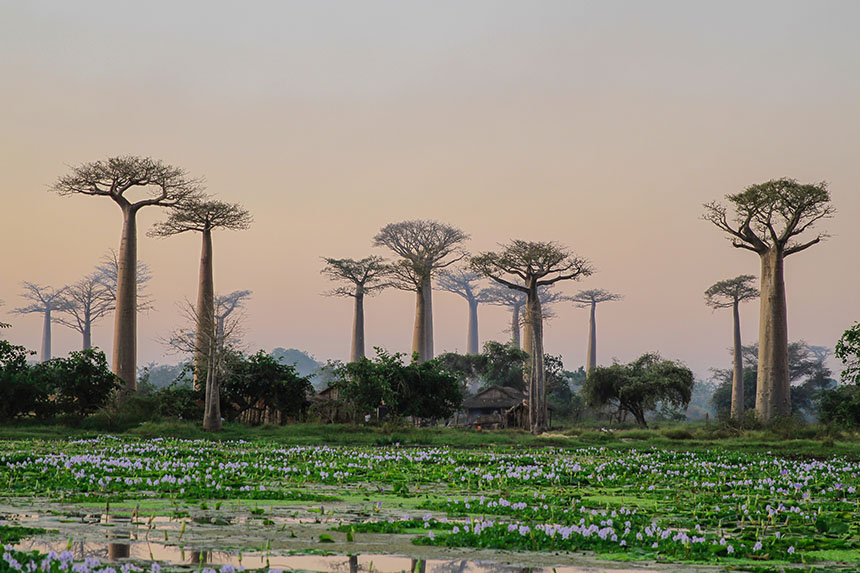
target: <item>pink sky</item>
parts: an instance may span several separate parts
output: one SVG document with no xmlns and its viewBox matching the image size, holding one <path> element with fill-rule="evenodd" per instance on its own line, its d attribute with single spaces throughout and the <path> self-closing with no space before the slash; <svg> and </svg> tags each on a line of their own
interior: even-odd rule
<svg viewBox="0 0 860 573">
<path fill-rule="evenodd" d="M 856 255 L 860 240 L 860 161 L 860 39 L 853 30 L 860 8 L 854 2 L 534 2 L 390 2 L 266 2 L 224 6 L 207 3 L 8 3 L 0 7 L 0 129 L 0 244 L 4 245 L 0 275 L 0 321 L 14 323 L 2 336 L 38 351 L 42 321 L 36 316 L 12 316 L 24 280 L 60 287 L 89 273 L 107 249 L 119 247 L 119 209 L 106 198 L 58 197 L 47 189 L 69 166 L 121 154 L 150 155 L 206 178 L 208 190 L 222 200 L 242 203 L 256 218 L 250 231 L 215 234 L 216 291 L 252 289 L 245 329 L 247 348 L 299 347 L 322 360 L 348 357 L 352 301 L 326 298 L 320 257 L 360 257 L 387 252 L 370 247 L 373 235 L 386 223 L 415 218 L 438 219 L 470 233 L 469 251 L 480 252 L 512 238 L 559 241 L 595 263 L 597 274 L 562 289 L 603 288 L 624 294 L 624 301 L 603 305 L 598 312 L 598 361 L 630 360 L 649 350 L 684 361 L 701 377 L 730 363 L 731 313 L 710 311 L 703 303 L 703 291 L 717 280 L 759 272 L 755 254 L 732 248 L 714 227 L 700 219 L 703 203 L 782 175 L 806 182 L 828 181 L 838 214 L 820 226 L 832 238 L 786 260 L 790 338 L 829 347 L 860 315 Z M 151 208 L 141 212 L 139 254 L 152 268 L 155 309 L 139 318 L 139 364 L 177 361 L 157 340 L 183 324 L 176 305 L 196 296 L 199 236 L 150 239 L 143 233 L 164 214 Z M 388 290 L 367 303 L 367 345 L 409 352 L 414 311 L 412 294 Z M 546 348 L 572 370 L 585 362 L 587 312 L 561 305 L 546 332 Z M 466 349 L 466 303 L 454 294 L 434 293 L 436 352 Z M 480 308 L 480 340 L 506 340 L 507 313 L 498 307 Z M 53 352 L 59 356 L 80 346 L 77 333 L 56 325 Z M 742 308 L 743 341 L 757 340 L 757 302 Z M 109 352 L 112 340 L 112 317 L 95 329 L 94 343 Z"/>
</svg>

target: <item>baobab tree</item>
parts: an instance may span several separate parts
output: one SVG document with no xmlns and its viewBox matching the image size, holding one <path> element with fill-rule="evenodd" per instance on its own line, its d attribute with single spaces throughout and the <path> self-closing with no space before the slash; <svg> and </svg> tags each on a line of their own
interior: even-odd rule
<svg viewBox="0 0 860 573">
<path fill-rule="evenodd" d="M 542 286 L 548 286 L 564 280 L 577 280 L 592 273 L 592 268 L 586 259 L 575 256 L 559 244 L 552 242 L 531 242 L 516 240 L 502 246 L 501 252 L 485 252 L 471 259 L 472 269 L 509 288 L 525 292 L 527 296 L 525 311 L 531 345 L 526 350 L 529 354 L 527 367 L 528 375 L 528 399 L 529 421 L 532 433 L 541 433 L 546 426 L 547 414 L 543 339 L 543 315 L 538 290 Z"/>
<path fill-rule="evenodd" d="M 44 362 L 50 360 L 52 356 L 51 343 L 52 334 L 51 329 L 52 323 L 55 319 L 53 313 L 66 309 L 69 304 L 65 296 L 67 286 L 56 290 L 52 287 L 39 285 L 26 281 L 22 283 L 24 290 L 21 296 L 26 299 L 32 301 L 29 305 L 13 309 L 14 314 L 28 314 L 35 313 L 43 315 L 43 331 L 40 356 L 40 361 Z"/>
<path fill-rule="evenodd" d="M 74 167 L 70 173 L 59 178 L 52 189 L 61 195 L 72 195 L 76 194 L 108 197 L 121 208 L 123 221 L 118 260 L 113 357 L 113 370 L 124 382 L 127 390 L 132 391 L 136 390 L 137 260 L 137 232 L 136 223 L 137 213 L 144 207 L 177 207 L 201 194 L 201 181 L 189 177 L 184 170 L 152 159 L 133 156 L 118 156 Z M 131 189 L 145 196 L 132 201 L 128 195 Z"/>
<path fill-rule="evenodd" d="M 224 340 L 225 336 L 225 325 L 229 317 L 236 311 L 244 307 L 244 303 L 246 299 L 251 298 L 252 290 L 237 290 L 225 295 L 220 295 L 215 297 L 215 315 L 217 323 L 217 334 L 218 340 Z"/>
<path fill-rule="evenodd" d="M 374 245 L 388 247 L 402 259 L 391 266 L 392 278 L 392 285 L 402 290 L 414 291 L 416 295 L 416 312 L 413 336 L 412 352 L 418 354 L 419 362 L 432 359 L 434 355 L 432 309 L 432 277 L 438 270 L 446 267 L 464 258 L 466 254 L 461 245 L 469 237 L 459 229 L 436 221 L 422 220 L 414 220 L 388 224 L 374 237 Z"/>
<path fill-rule="evenodd" d="M 742 420 L 744 409 L 744 393 L 742 343 L 741 338 L 739 308 L 740 303 L 758 297 L 760 293 L 751 284 L 755 277 L 751 275 L 741 275 L 732 279 L 728 279 L 715 283 L 705 291 L 705 299 L 706 305 L 714 309 L 733 308 L 733 369 L 731 401 L 731 417 L 738 422 Z"/>
<path fill-rule="evenodd" d="M 587 349 L 586 370 L 586 374 L 590 373 L 596 364 L 596 349 L 597 345 L 596 336 L 596 306 L 601 303 L 621 300 L 624 296 L 601 289 L 591 289 L 587 290 L 582 290 L 567 299 L 574 302 L 578 308 L 590 308 L 589 329 L 589 335 Z"/>
<path fill-rule="evenodd" d="M 195 380 L 198 387 L 206 380 L 212 348 L 216 328 L 213 265 L 213 252 L 212 231 L 216 229 L 243 230 L 249 228 L 252 219 L 248 211 L 237 204 L 232 204 L 214 200 L 193 200 L 173 209 L 166 220 L 157 224 L 150 230 L 149 235 L 157 237 L 166 237 L 188 232 L 198 232 L 202 235 L 196 315 L 197 320 L 195 339 Z"/>
<path fill-rule="evenodd" d="M 325 294 L 329 296 L 352 297 L 354 301 L 354 312 L 353 329 L 349 362 L 357 362 L 365 356 L 364 301 L 365 296 L 371 296 L 391 285 L 388 281 L 390 271 L 390 267 L 382 257 L 376 256 L 370 256 L 360 260 L 348 259 L 323 258 L 325 265 L 321 272 L 331 280 L 342 284 Z"/>
<path fill-rule="evenodd" d="M 757 376 L 756 409 L 760 418 L 765 422 L 776 416 L 787 416 L 791 415 L 788 357 L 788 334 L 784 271 L 784 258 L 819 243 L 827 235 L 819 234 L 806 242 L 797 241 L 797 237 L 814 226 L 819 220 L 831 217 L 835 211 L 830 202 L 830 196 L 826 183 L 802 184 L 793 179 L 782 178 L 751 186 L 739 193 L 725 196 L 735 211 L 734 221 L 730 223 L 726 206 L 716 202 L 706 203 L 704 218 L 729 235 L 733 246 L 754 252 L 759 255 L 761 267 L 760 289 L 759 364 Z"/>
<path fill-rule="evenodd" d="M 456 294 L 464 298 L 468 304 L 468 324 L 466 354 L 475 355 L 480 354 L 478 328 L 478 305 L 488 300 L 482 289 L 478 287 L 478 283 L 484 278 L 482 275 L 464 268 L 455 268 L 453 269 L 444 269 L 439 273 L 438 284 L 442 290 Z"/>
<path fill-rule="evenodd" d="M 115 299 L 114 294 L 105 283 L 103 278 L 97 271 L 87 275 L 75 283 L 66 287 L 66 299 L 68 304 L 56 317 L 55 321 L 76 331 L 82 335 L 82 349 L 86 350 L 92 348 L 92 325 L 115 308 Z"/>
<path fill-rule="evenodd" d="M 491 286 L 482 290 L 488 304 L 506 307 L 511 310 L 511 322 L 510 327 L 512 339 L 510 343 L 517 348 L 521 348 L 521 326 L 524 326 L 522 313 L 527 301 L 527 296 L 525 292 L 501 286 Z M 538 288 L 538 295 L 544 320 L 550 319 L 554 315 L 550 309 L 551 305 L 567 298 L 560 292 L 555 290 L 551 287 L 544 286 Z M 525 345 L 528 346 L 528 340 Z"/>
<path fill-rule="evenodd" d="M 86 350 L 92 347 L 92 328 L 95 323 L 115 309 L 118 262 L 117 252 L 112 249 L 102 259 L 94 272 L 87 275 L 77 282 L 69 286 L 65 296 L 70 305 L 57 315 L 55 319 L 58 323 L 73 329 L 82 335 L 82 348 Z M 144 292 L 147 282 L 152 278 L 148 264 L 138 260 L 136 275 L 138 298 L 137 308 L 139 312 L 148 310 L 152 308 L 150 299 Z"/>
</svg>

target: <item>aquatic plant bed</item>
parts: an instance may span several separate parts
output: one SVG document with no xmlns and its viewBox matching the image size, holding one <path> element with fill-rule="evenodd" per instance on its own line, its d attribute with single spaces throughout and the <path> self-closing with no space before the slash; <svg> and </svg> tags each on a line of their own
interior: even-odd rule
<svg viewBox="0 0 860 573">
<path fill-rule="evenodd" d="M 306 568 L 289 558 L 312 555 L 340 556 L 361 568 L 356 556 L 376 555 L 376 570 L 384 570 L 385 555 L 406 555 L 411 568 L 477 558 L 537 567 L 625 567 L 644 565 L 656 570 L 732 569 L 765 571 L 791 568 L 852 569 L 860 560 L 860 463 L 839 458 L 820 460 L 787 459 L 772 455 L 716 451 L 690 452 L 650 449 L 615 451 L 601 447 L 528 449 L 520 448 L 449 449 L 445 448 L 288 446 L 266 442 L 141 439 L 102 437 L 80 441 L 0 441 L 0 534 L 9 538 L 0 571 L 27 567 L 28 559 L 48 570 L 67 570 L 72 562 L 83 572 L 101 570 L 92 559 L 150 570 L 154 561 L 163 568 Z"/>
</svg>

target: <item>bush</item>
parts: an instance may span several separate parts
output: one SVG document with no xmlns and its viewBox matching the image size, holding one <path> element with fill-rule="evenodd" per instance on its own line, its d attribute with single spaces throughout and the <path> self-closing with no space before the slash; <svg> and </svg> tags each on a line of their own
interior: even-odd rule
<svg viewBox="0 0 860 573">
<path fill-rule="evenodd" d="M 851 429 L 860 428 L 860 386 L 850 385 L 844 385 L 823 393 L 820 399 L 820 418 L 821 422 L 833 427 L 841 427 L 841 429 Z"/>
<path fill-rule="evenodd" d="M 695 439 L 694 435 L 688 430 L 683 428 L 674 428 L 670 429 L 662 430 L 661 434 L 666 437 L 672 440 L 690 440 Z"/>
</svg>

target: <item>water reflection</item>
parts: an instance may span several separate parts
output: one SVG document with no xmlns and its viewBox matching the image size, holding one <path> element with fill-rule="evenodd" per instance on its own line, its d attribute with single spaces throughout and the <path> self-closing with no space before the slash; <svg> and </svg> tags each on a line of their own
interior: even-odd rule
<svg viewBox="0 0 860 573">
<path fill-rule="evenodd" d="M 217 569 L 224 565 L 243 566 L 248 569 L 269 568 L 273 569 L 314 571 L 328 573 L 499 573 L 577 573 L 594 572 L 593 568 L 585 569 L 569 566 L 525 568 L 521 566 L 481 560 L 456 560 L 424 559 L 415 557 L 383 554 L 321 555 L 274 555 L 270 553 L 256 552 L 243 553 L 207 550 L 198 548 L 169 546 L 150 542 L 107 543 L 72 543 L 72 550 L 76 560 L 92 557 L 113 562 L 125 560 L 156 561 L 162 564 L 183 564 L 193 566 L 209 565 Z M 22 541 L 15 548 L 24 550 L 55 551 L 59 552 L 67 549 L 67 542 L 52 542 Z M 613 572 L 622 573 L 620 569 Z"/>
</svg>

